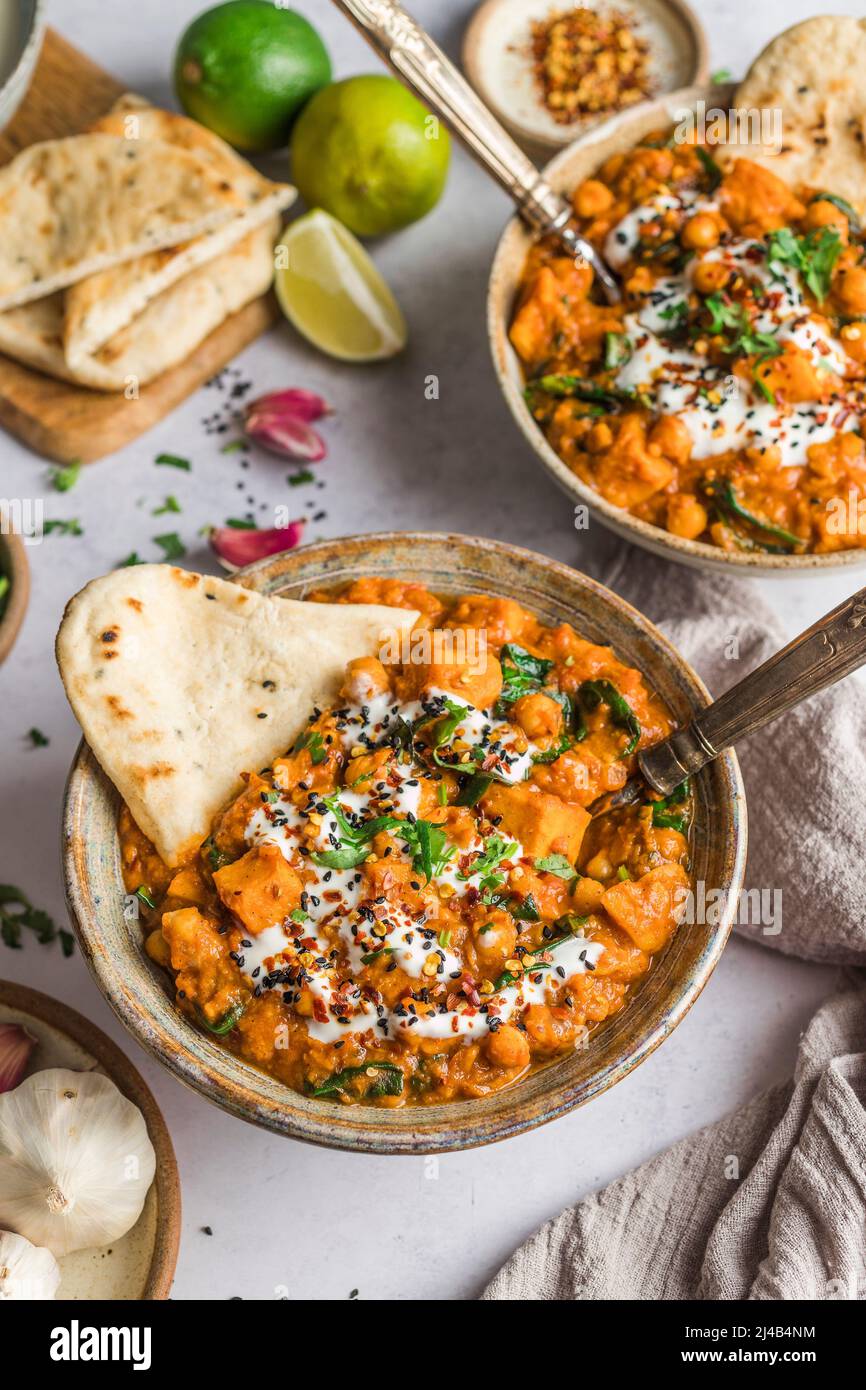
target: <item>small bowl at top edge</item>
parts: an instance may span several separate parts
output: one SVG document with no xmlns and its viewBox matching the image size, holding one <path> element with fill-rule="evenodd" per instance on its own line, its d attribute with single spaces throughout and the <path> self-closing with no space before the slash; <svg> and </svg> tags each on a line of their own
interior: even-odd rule
<svg viewBox="0 0 866 1390">
<path fill-rule="evenodd" d="M 508 407 L 529 446 L 559 487 L 617 535 L 663 558 L 696 568 L 732 575 L 786 578 L 866 567 L 866 548 L 828 553 L 778 556 L 743 552 L 729 553 L 707 543 L 680 538 L 613 505 L 577 476 L 556 453 L 530 414 L 523 396 L 524 380 L 519 362 L 507 336 L 525 260 L 534 236 L 517 216 L 508 223 L 499 242 L 491 270 L 488 298 L 488 333 L 494 367 Z M 694 108 L 699 100 L 726 110 L 735 95 L 735 85 L 718 85 L 689 88 L 641 105 L 609 120 L 556 156 L 545 169 L 545 176 L 557 191 L 568 194 L 583 180 L 592 175 L 609 156 L 630 150 L 638 139 L 682 116 L 683 112 Z"/>
<path fill-rule="evenodd" d="M 720 921 L 679 931 L 626 1008 L 593 1034 L 591 1046 L 483 1100 L 388 1110 L 362 1106 L 340 1107 L 296 1093 L 236 1057 L 190 1023 L 176 1008 L 168 979 L 148 960 L 135 924 L 123 919 L 123 889 L 116 822 L 120 799 L 83 743 L 70 772 L 63 815 L 64 873 L 69 908 L 85 958 L 107 1000 L 138 1041 L 180 1079 L 234 1115 L 279 1133 L 338 1149 L 375 1153 L 415 1154 L 461 1150 L 519 1134 L 582 1105 L 621 1079 L 658 1046 L 688 1011 L 717 963 L 729 933 L 744 872 L 747 832 L 743 788 L 735 755 L 726 753 L 697 778 L 693 876 L 722 890 L 726 909 Z M 649 621 L 599 584 L 555 561 L 499 542 L 425 533 L 390 533 L 324 541 L 262 561 L 239 574 L 236 581 L 259 592 L 302 598 L 316 587 L 333 588 L 367 574 L 420 580 L 439 592 L 490 592 L 514 597 L 548 622 L 571 621 L 591 638 L 613 644 L 621 657 L 637 665 L 682 722 L 709 700 L 696 674 Z"/>
<path fill-rule="evenodd" d="M 570 6 L 553 0 L 484 0 L 472 14 L 464 35 L 461 55 L 464 71 L 483 101 L 528 153 L 544 159 L 575 141 L 610 117 L 611 113 L 588 114 L 566 125 L 556 122 L 545 106 L 534 77 L 530 25 L 556 11 L 563 12 Z M 637 0 L 625 8 L 630 19 L 636 20 L 637 34 L 650 44 L 651 85 L 656 95 L 707 81 L 709 73 L 709 47 L 704 29 L 695 11 L 683 0 Z M 589 0 L 590 6 L 602 10 L 618 7 Z"/>
</svg>

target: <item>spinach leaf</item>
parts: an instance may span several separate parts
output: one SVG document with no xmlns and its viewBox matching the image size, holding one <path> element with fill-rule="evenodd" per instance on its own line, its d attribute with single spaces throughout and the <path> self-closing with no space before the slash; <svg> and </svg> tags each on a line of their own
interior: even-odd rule
<svg viewBox="0 0 866 1390">
<path fill-rule="evenodd" d="M 203 1026 L 212 1034 L 222 1037 L 231 1032 L 245 1011 L 246 1003 L 237 1003 L 229 1011 L 214 1023 L 209 1021 L 201 1010 L 197 1012 Z"/>
<path fill-rule="evenodd" d="M 700 146 L 695 146 L 695 152 L 708 179 L 707 191 L 711 193 L 716 191 L 723 179 L 723 171 L 716 161 L 707 150 Z"/>
<path fill-rule="evenodd" d="M 471 807 L 476 805 L 486 793 L 494 780 L 491 775 L 479 772 L 474 774 L 463 787 L 454 804 L 463 807 Z"/>
<path fill-rule="evenodd" d="M 804 544 L 800 538 L 785 529 L 758 516 L 747 509 L 740 500 L 732 483 L 724 479 L 704 479 L 700 485 L 702 493 L 723 513 L 783 542 L 788 548 L 799 547 Z"/>
<path fill-rule="evenodd" d="M 630 737 L 623 751 L 623 756 L 630 756 L 637 746 L 641 736 L 641 725 L 630 705 L 611 682 L 606 680 L 592 680 L 583 682 L 579 688 L 579 697 L 584 706 L 591 711 L 597 709 L 602 702 L 608 706 L 613 724 L 627 731 Z"/>
<path fill-rule="evenodd" d="M 346 1068 L 334 1074 L 311 1092 L 313 1098 L 323 1097 L 345 1090 L 348 1082 L 356 1078 L 363 1077 L 369 1078 L 371 1083 L 364 1091 L 365 1100 L 384 1096 L 396 1096 L 402 1094 L 404 1081 L 403 1073 L 400 1067 L 390 1062 L 370 1062 L 365 1064 Z"/>
<path fill-rule="evenodd" d="M 552 661 L 534 656 L 518 644 L 508 643 L 502 647 L 500 655 L 503 682 L 499 705 L 504 707 L 513 703 L 524 695 L 535 693 L 541 690 L 554 665 Z"/>
<path fill-rule="evenodd" d="M 604 366 L 606 370 L 617 370 L 627 364 L 631 359 L 633 350 L 631 341 L 626 334 L 607 331 L 605 335 Z"/>
<path fill-rule="evenodd" d="M 612 386 L 607 387 L 567 374 L 549 374 L 530 381 L 527 386 L 527 393 L 531 403 L 532 392 L 539 391 L 557 398 L 574 398 L 585 402 L 596 403 L 610 410 L 624 404 L 632 405 L 637 402 L 650 408 L 649 398 L 629 390 Z"/>
<path fill-rule="evenodd" d="M 673 792 L 666 797 L 649 803 L 652 807 L 652 823 L 655 828 L 672 828 L 682 834 L 687 834 L 689 823 L 689 817 L 687 813 L 677 813 L 670 808 L 681 805 L 688 800 L 690 793 L 690 785 L 688 777 L 675 788 Z"/>
</svg>

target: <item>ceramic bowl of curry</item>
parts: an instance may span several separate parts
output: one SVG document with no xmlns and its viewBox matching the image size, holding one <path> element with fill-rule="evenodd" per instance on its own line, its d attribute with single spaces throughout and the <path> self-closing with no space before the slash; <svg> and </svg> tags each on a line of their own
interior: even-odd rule
<svg viewBox="0 0 866 1390">
<path fill-rule="evenodd" d="M 356 1095 L 298 1087 L 295 1055 L 255 1062 L 239 1031 L 217 1038 L 179 1008 L 171 979 L 147 951 L 139 921 L 128 919 L 118 820 L 121 800 L 84 743 L 71 770 L 64 810 L 64 868 L 68 902 L 82 949 L 100 988 L 133 1036 L 181 1080 L 233 1114 L 281 1134 L 336 1148 L 378 1154 L 420 1154 L 488 1144 L 552 1120 L 600 1094 L 649 1056 L 693 1005 L 725 946 L 744 872 L 747 826 L 740 773 L 732 752 L 704 771 L 691 789 L 691 829 L 652 831 L 651 841 L 631 842 L 636 875 L 657 864 L 656 877 L 675 874 L 712 887 L 719 908 L 708 922 L 682 923 L 642 957 L 622 936 L 618 960 L 643 959 L 638 973 L 627 968 L 608 982 L 574 974 L 575 988 L 602 1005 L 580 1015 L 590 1023 L 547 1048 L 543 1028 L 530 1031 L 539 1040 L 528 1065 L 525 1038 L 505 1025 L 480 1041 L 468 1035 L 455 1040 L 460 1066 L 436 1056 L 430 1075 L 413 1055 L 406 1076 L 421 1077 L 421 1091 L 374 1090 L 375 1104 L 348 1104 Z M 509 622 L 553 653 L 560 648 L 563 669 L 583 676 L 603 668 L 620 674 L 646 720 L 682 723 L 709 699 L 699 679 L 650 622 L 598 583 L 550 559 L 496 542 L 447 535 L 387 534 L 326 541 L 263 561 L 238 574 L 238 583 L 263 594 L 299 599 L 376 600 L 428 609 L 487 625 L 489 640 L 505 663 Z M 504 962 L 539 984 L 545 941 L 541 954 Z M 437 928 L 430 959 L 446 958 L 450 946 Z M 523 1050 L 520 1060 L 500 1055 L 507 1035 Z M 602 891 L 570 871 L 574 891 Z M 545 873 L 546 889 L 556 895 L 567 886 Z M 541 754 L 539 774 L 552 774 L 557 765 Z M 587 702 L 587 720 L 599 719 L 598 702 Z M 534 1023 L 549 1023 L 556 1011 L 538 1011 Z M 631 732 L 621 723 L 612 733 L 623 743 Z M 547 857 L 544 869 L 556 869 L 563 856 Z M 524 835 L 542 833 L 540 824 L 524 824 Z M 556 810 L 552 783 L 544 803 Z M 632 874 L 620 868 L 613 880 L 630 880 Z M 383 967 L 381 981 L 400 978 Z M 456 1008 L 476 1013 L 462 997 Z M 406 1008 L 391 1011 L 405 1024 Z M 661 816 L 660 827 L 681 822 Z"/>
<path fill-rule="evenodd" d="M 866 275 L 861 268 L 862 232 L 852 209 L 829 190 L 792 189 L 770 170 L 744 158 L 720 165 L 709 146 L 671 134 L 702 101 L 705 112 L 726 111 L 734 99 L 734 87 L 686 88 L 611 119 L 557 156 L 545 171 L 550 184 L 573 199 L 578 225 L 620 274 L 626 292 L 623 306 L 596 303 L 590 271 L 559 255 L 554 244 L 537 243 L 518 218 L 509 223 L 495 255 L 488 300 L 488 326 L 495 369 L 514 419 L 539 461 L 570 498 L 619 535 L 659 555 L 704 569 L 776 576 L 832 571 L 866 564 L 866 450 L 857 427 L 865 406 L 862 344 L 866 350 Z"/>
</svg>

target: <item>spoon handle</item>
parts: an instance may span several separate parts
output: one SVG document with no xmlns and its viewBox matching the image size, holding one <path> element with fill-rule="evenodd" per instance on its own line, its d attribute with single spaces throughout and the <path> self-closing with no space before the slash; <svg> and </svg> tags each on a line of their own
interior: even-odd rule
<svg viewBox="0 0 866 1390">
<path fill-rule="evenodd" d="M 700 713 L 686 728 L 678 731 L 662 743 L 644 751 L 638 758 L 642 774 L 652 787 L 666 796 L 689 775 L 694 774 L 726 749 L 866 663 L 866 587 L 819 620 Z"/>
<path fill-rule="evenodd" d="M 616 280 L 593 246 L 578 234 L 572 222 L 572 209 L 567 200 L 555 192 L 442 51 L 408 13 L 393 0 L 333 0 L 410 89 L 414 90 L 433 113 L 442 118 L 479 162 L 494 177 L 515 202 L 522 217 L 537 233 L 558 235 L 570 255 L 585 259 L 593 268 L 610 302 L 617 302 L 620 296 Z"/>
</svg>

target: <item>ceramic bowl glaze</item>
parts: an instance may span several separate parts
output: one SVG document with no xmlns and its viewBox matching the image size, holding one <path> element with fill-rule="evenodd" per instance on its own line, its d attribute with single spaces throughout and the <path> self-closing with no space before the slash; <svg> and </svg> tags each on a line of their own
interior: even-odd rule
<svg viewBox="0 0 866 1390">
<path fill-rule="evenodd" d="M 557 454 L 530 413 L 524 398 L 524 376 L 508 335 L 523 268 L 533 237 L 523 222 L 515 217 L 508 225 L 500 241 L 492 267 L 488 299 L 488 331 L 495 370 L 510 411 L 529 446 L 548 473 L 571 498 L 586 505 L 592 515 L 617 534 L 658 555 L 705 570 L 766 577 L 793 577 L 866 567 L 866 548 L 818 555 L 780 556 L 746 552 L 727 553 L 710 544 L 681 538 L 648 523 L 613 505 L 577 476 Z M 703 101 L 708 113 L 714 108 L 725 110 L 734 102 L 735 86 L 718 85 L 688 88 L 634 108 L 599 125 L 552 160 L 544 174 L 554 189 L 567 195 L 585 179 L 593 175 L 610 156 L 626 152 L 650 132 L 670 126 Z"/>
<path fill-rule="evenodd" d="M 120 800 L 86 745 L 81 746 L 69 776 L 64 814 L 64 868 L 69 907 L 84 954 L 106 998 L 139 1042 L 182 1080 L 235 1115 L 280 1133 L 336 1148 L 373 1153 L 415 1154 L 464 1149 L 521 1133 L 584 1104 L 629 1073 L 665 1039 L 695 1001 L 722 952 L 736 908 L 746 855 L 746 816 L 742 782 L 734 754 L 726 754 L 697 778 L 693 855 L 694 877 L 724 891 L 728 907 L 717 925 L 682 926 L 626 1008 L 593 1033 L 589 1047 L 484 1100 L 397 1109 L 337 1105 L 299 1095 L 234 1056 L 196 1028 L 176 1009 L 168 978 L 146 956 L 137 923 L 123 919 L 123 889 L 116 823 Z M 654 626 L 610 591 L 562 564 L 505 544 L 451 535 L 392 533 L 325 541 L 263 561 L 238 574 L 236 581 L 261 593 L 303 599 L 313 588 L 336 588 L 366 574 L 414 579 L 441 593 L 487 592 L 515 598 L 548 623 L 570 621 L 588 638 L 613 645 L 621 658 L 639 668 L 682 723 L 709 699 L 701 681 Z"/>
</svg>

